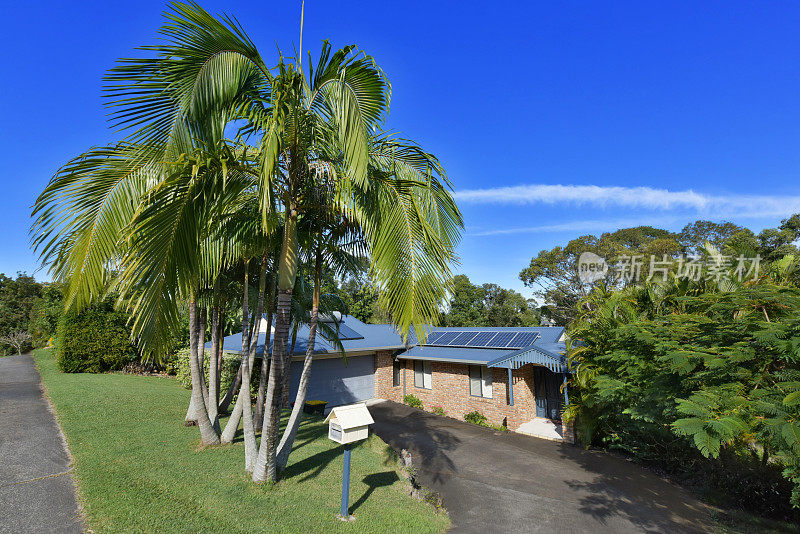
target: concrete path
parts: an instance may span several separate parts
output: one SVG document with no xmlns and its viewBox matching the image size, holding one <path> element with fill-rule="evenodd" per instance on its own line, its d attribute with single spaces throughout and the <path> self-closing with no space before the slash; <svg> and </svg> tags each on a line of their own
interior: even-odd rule
<svg viewBox="0 0 800 534">
<path fill-rule="evenodd" d="M 60 430 L 42 395 L 40 378 L 31 355 L 0 357 L 0 532 L 29 533 L 55 532 L 64 533 L 83 532 L 83 526 L 79 516 L 73 479 Z"/>
<path fill-rule="evenodd" d="M 513 433 L 504 433 L 435 415 L 387 401 L 370 406 L 376 434 L 398 451 L 402 448 L 409 450 L 422 483 L 440 493 L 453 522 L 452 532 L 590 533 L 594 534 L 640 532 L 656 533 L 705 532 L 712 530 L 706 507 L 679 487 L 670 484 L 637 465 L 601 451 L 586 451 L 581 448 Z"/>
</svg>

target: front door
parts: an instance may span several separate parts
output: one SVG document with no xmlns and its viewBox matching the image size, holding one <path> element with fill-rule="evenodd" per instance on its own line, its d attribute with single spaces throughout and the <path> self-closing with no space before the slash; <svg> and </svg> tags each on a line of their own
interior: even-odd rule
<svg viewBox="0 0 800 534">
<path fill-rule="evenodd" d="M 537 417 L 542 417 L 552 419 L 560 419 L 563 406 L 563 401 L 560 390 L 561 379 L 561 375 L 539 366 L 534 366 L 534 381 L 535 391 L 536 413 Z"/>
</svg>

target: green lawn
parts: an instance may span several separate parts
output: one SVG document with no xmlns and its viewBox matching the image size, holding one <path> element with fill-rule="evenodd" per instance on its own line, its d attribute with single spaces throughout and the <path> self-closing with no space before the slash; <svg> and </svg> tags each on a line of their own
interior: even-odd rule
<svg viewBox="0 0 800 534">
<path fill-rule="evenodd" d="M 340 505 L 342 458 L 342 448 L 327 439 L 327 428 L 320 417 L 308 418 L 301 426 L 290 462 L 280 482 L 271 488 L 254 485 L 243 472 L 243 443 L 198 450 L 199 436 L 197 429 L 182 426 L 189 394 L 172 379 L 114 374 L 61 374 L 49 350 L 37 350 L 34 355 L 73 455 L 80 497 L 90 528 L 96 532 L 251 532 L 255 531 L 286 532 L 441 532 L 449 526 L 449 518 L 404 494 L 406 482 L 398 476 L 396 459 L 385 444 L 374 435 L 353 449 L 350 502 L 356 521 L 345 524 L 333 518 Z"/>
</svg>

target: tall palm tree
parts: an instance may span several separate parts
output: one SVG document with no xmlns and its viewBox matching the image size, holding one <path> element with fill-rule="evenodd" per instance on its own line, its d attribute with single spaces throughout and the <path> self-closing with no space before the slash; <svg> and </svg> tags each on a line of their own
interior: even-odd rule
<svg viewBox="0 0 800 534">
<path fill-rule="evenodd" d="M 309 215 L 304 194 L 318 169 L 324 169 L 334 192 L 330 201 L 363 231 L 370 259 L 370 273 L 380 291 L 381 302 L 405 335 L 413 325 L 419 334 L 437 318 L 439 305 L 451 279 L 450 265 L 463 223 L 450 191 L 451 187 L 438 160 L 414 144 L 383 132 L 391 92 L 389 83 L 373 59 L 350 45 L 334 53 L 325 41 L 317 63 L 281 59 L 271 70 L 237 21 L 229 16 L 214 17 L 194 3 L 173 3 L 160 33 L 166 42 L 142 48 L 150 57 L 121 60 L 108 76 L 108 101 L 116 126 L 130 133 L 124 142 L 87 152 L 63 168 L 36 202 L 33 242 L 57 279 L 69 280 L 67 300 L 80 306 L 102 293 L 110 279 L 122 295 L 121 302 L 132 313 L 134 334 L 151 355 L 163 350 L 177 322 L 177 300 L 195 302 L 202 282 L 202 244 L 216 214 L 248 192 L 256 193 L 264 227 L 277 210 L 284 214 L 282 247 L 277 260 L 277 298 L 273 354 L 286 355 L 290 318 L 290 307 L 299 254 L 297 223 Z M 266 392 L 262 439 L 252 478 L 259 482 L 276 478 L 275 455 L 285 359 L 273 358 Z M 226 126 L 245 123 L 236 140 L 225 139 Z"/>
</svg>

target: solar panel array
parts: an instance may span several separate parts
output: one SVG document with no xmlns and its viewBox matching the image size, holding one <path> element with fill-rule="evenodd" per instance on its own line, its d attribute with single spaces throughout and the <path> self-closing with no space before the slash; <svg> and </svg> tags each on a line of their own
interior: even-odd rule
<svg viewBox="0 0 800 534">
<path fill-rule="evenodd" d="M 353 329 L 343 324 L 338 324 L 338 338 L 340 341 L 349 340 L 359 339 L 363 339 L 363 335 L 362 335 Z M 329 336 L 323 336 L 327 339 Z"/>
<path fill-rule="evenodd" d="M 506 348 L 519 349 L 531 346 L 539 336 L 539 332 L 525 331 L 446 331 L 444 332 L 432 332 L 427 337 L 425 345 L 432 346 L 466 347 L 473 348 Z"/>
<path fill-rule="evenodd" d="M 362 335 L 353 329 L 343 324 L 339 324 L 339 339 L 344 340 L 359 339 L 363 339 Z"/>
</svg>

